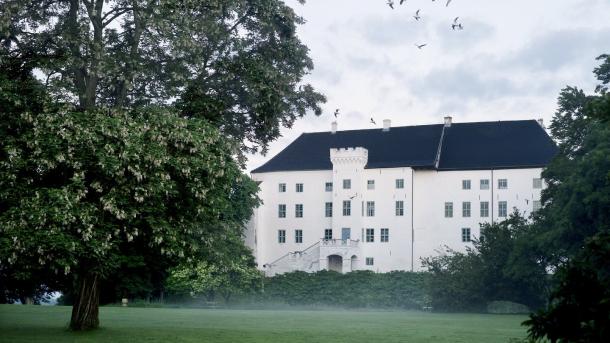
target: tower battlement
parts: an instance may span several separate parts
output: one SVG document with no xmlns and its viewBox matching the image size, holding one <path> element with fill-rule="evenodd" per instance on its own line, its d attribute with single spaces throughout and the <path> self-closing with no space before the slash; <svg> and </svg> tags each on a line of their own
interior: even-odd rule
<svg viewBox="0 0 610 343">
<path fill-rule="evenodd" d="M 344 148 L 330 148 L 330 158 L 333 165 L 355 164 L 363 166 L 367 164 L 368 160 L 368 149 L 361 147 L 348 147 Z"/>
</svg>

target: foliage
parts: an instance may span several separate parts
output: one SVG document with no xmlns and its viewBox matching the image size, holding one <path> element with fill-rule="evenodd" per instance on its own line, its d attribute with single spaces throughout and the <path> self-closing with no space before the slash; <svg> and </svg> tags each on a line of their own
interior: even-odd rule
<svg viewBox="0 0 610 343">
<path fill-rule="evenodd" d="M 0 161 L 8 158 L 6 146 L 15 143 L 23 146 L 26 142 L 18 142 L 17 138 L 30 128 L 25 120 L 21 117 L 21 113 L 42 111 L 45 105 L 45 93 L 39 82 L 32 77 L 29 72 L 24 71 L 19 61 L 8 59 L 0 63 L 0 105 L 0 155 Z M 31 301 L 38 303 L 43 300 L 50 285 L 57 287 L 57 283 L 46 278 L 45 271 L 37 264 L 32 265 L 26 264 L 16 264 L 10 265 L 0 262 L 0 303 L 12 303 L 18 300 L 24 303 Z M 0 200 L 0 214 L 6 209 L 5 203 Z"/>
<path fill-rule="evenodd" d="M 435 310 L 448 311 L 483 311 L 485 307 L 486 299 L 481 291 L 484 288 L 482 284 L 482 276 L 479 272 L 478 265 L 479 259 L 476 253 L 472 249 L 466 253 L 458 252 L 447 248 L 446 250 L 437 256 L 425 258 L 422 261 L 423 266 L 432 274 L 429 279 L 427 286 L 428 292 L 430 296 L 430 304 Z"/>
<path fill-rule="evenodd" d="M 547 338 L 553 342 L 605 342 L 610 341 L 610 268 L 610 233 L 606 232 L 595 236 L 588 240 L 585 248 L 581 254 L 559 270 L 556 276 L 561 282 L 551 295 L 549 307 L 534 314 L 525 322 L 529 327 L 529 335 L 534 339 L 540 339 Z"/>
<path fill-rule="evenodd" d="M 542 173 L 549 187 L 544 190 L 542 200 L 545 205 L 541 213 L 540 222 L 540 243 L 555 266 L 561 265 L 566 259 L 578 253 L 582 248 L 587 237 L 591 237 L 601 229 L 610 226 L 610 181 L 607 174 L 610 169 L 610 122 L 602 122 L 595 119 L 588 113 L 592 99 L 586 100 L 584 104 L 575 105 L 565 99 L 574 95 L 562 93 L 560 100 L 561 107 L 555 117 L 552 128 L 553 135 L 560 141 L 560 153 Z M 578 107 L 578 112 L 585 111 L 574 120 L 574 106 Z M 607 110 L 610 111 L 610 102 Z"/>
<path fill-rule="evenodd" d="M 286 303 L 292 305 L 314 305 L 348 307 L 396 308 L 413 309 L 421 309 L 425 302 L 425 289 L 424 284 L 425 274 L 421 273 L 405 272 L 396 271 L 387 273 L 376 273 L 369 271 L 357 271 L 345 274 L 329 271 L 322 271 L 315 273 L 308 273 L 296 271 L 264 279 L 264 292 L 259 300 L 277 303 Z"/>
<path fill-rule="evenodd" d="M 9 142 L 5 148 L 10 158 L 1 163 L 0 198 L 6 210 L 2 215 L 2 246 L 6 262 L 13 263 L 21 259 L 30 259 L 53 270 L 67 274 L 75 268 L 104 275 L 117 266 L 120 249 L 135 245 L 143 245 L 159 258 L 196 257 L 201 249 L 214 244 L 214 236 L 206 237 L 210 233 L 221 231 L 227 224 L 220 220 L 223 209 L 232 206 L 226 194 L 230 194 L 233 182 L 247 181 L 228 155 L 220 135 L 203 122 L 181 119 L 161 109 L 151 109 L 147 112 L 127 113 L 73 112 L 67 110 L 30 117 L 24 115 L 34 128 L 24 138 L 28 142 L 25 148 Z"/>
<path fill-rule="evenodd" d="M 223 297 L 225 303 L 229 303 L 232 296 L 239 295 L 252 294 L 260 289 L 262 278 L 261 272 L 256 269 L 249 256 L 244 255 L 239 259 L 234 259 L 224 264 L 211 264 L 204 262 L 199 262 L 195 266 L 185 265 L 176 268 L 172 270 L 167 281 L 167 288 L 170 294 L 189 296 L 195 298 L 203 296 L 207 301 L 215 301 L 217 293 Z"/>
<path fill-rule="evenodd" d="M 181 97 L 181 107 L 186 115 L 206 119 L 242 147 L 233 152 L 265 150 L 268 143 L 278 137 L 280 126 L 291 126 L 295 119 L 310 110 L 320 115 L 319 103 L 326 101 L 311 85 L 302 83 L 302 79 L 313 67 L 307 48 L 296 36 L 296 26 L 305 21 L 281 0 L 165 0 L 161 1 L 101 0 L 24 1 L 20 0 L 4 0 L 2 4 L 3 12 L 0 16 L 0 45 L 5 55 L 24 61 L 44 75 L 48 91 L 58 100 L 72 102 L 82 109 L 98 107 L 135 107 L 151 104 L 167 104 Z"/>
<path fill-rule="evenodd" d="M 553 135 L 560 143 L 561 153 L 549 166 L 543 174 L 550 186 L 543 194 L 544 208 L 539 219 L 537 245 L 545 252 L 556 269 L 555 280 L 556 286 L 552 292 L 548 306 L 532 316 L 528 322 L 530 337 L 536 339 L 545 337 L 553 341 L 607 341 L 610 337 L 609 326 L 610 306 L 608 258 L 610 253 L 610 96 L 606 91 L 609 80 L 610 58 L 607 54 L 598 58 L 604 62 L 594 70 L 601 84 L 596 88 L 597 95 L 584 96 L 583 91 L 578 91 L 578 101 L 574 101 L 576 92 L 574 88 L 566 88 L 560 96 L 559 107 L 552 128 Z"/>
<path fill-rule="evenodd" d="M 257 186 L 241 173 L 233 157 L 243 158 L 247 152 L 265 151 L 268 143 L 279 136 L 279 126 L 288 126 L 311 109 L 318 115 L 324 97 L 301 80 L 313 67 L 306 47 L 298 39 L 295 27 L 304 21 L 280 0 L 207 1 L 203 0 L 176 1 L 84 0 L 5 0 L 0 15 L 0 44 L 2 120 L 0 126 L 3 138 L 0 154 L 0 263 L 3 272 L 15 277 L 17 269 L 27 272 L 22 278 L 38 286 L 51 281 L 77 294 L 73 314 L 90 318 L 92 326 L 96 326 L 99 283 L 117 296 L 163 293 L 162 284 L 167 268 L 183 260 L 219 261 L 241 234 L 243 222 L 258 201 L 254 196 Z M 38 75 L 44 83 L 38 82 L 30 75 Z"/>
<path fill-rule="evenodd" d="M 528 239 L 531 225 L 520 213 L 514 212 L 504 221 L 491 224 L 487 223 L 481 226 L 481 238 L 473 241 L 473 246 L 462 253 L 447 248 L 441 255 L 423 258 L 423 264 L 431 274 L 428 285 L 432 306 L 436 309 L 454 311 L 483 311 L 491 301 L 502 300 L 524 304 L 530 307 L 541 306 L 546 293 L 547 281 L 545 266 L 540 264 L 535 254 L 522 251 L 519 247 Z"/>
<path fill-rule="evenodd" d="M 44 271 L 46 280 L 63 279 L 72 273 L 79 278 L 78 282 L 90 282 L 95 289 L 99 280 L 115 272 L 127 259 L 136 258 L 145 263 L 152 261 L 162 265 L 205 258 L 215 259 L 226 250 L 222 246 L 228 238 L 241 236 L 248 209 L 238 215 L 233 209 L 236 196 L 249 198 L 242 206 L 252 206 L 257 203 L 254 182 L 241 173 L 220 133 L 203 120 L 182 118 L 165 109 L 152 107 L 133 111 L 74 111 L 67 107 L 37 114 L 24 112 L 21 117 L 31 127 L 21 135 L 5 140 L 3 147 L 7 157 L 0 162 L 0 202 L 3 210 L 0 214 L 0 264 L 10 266 L 31 266 Z"/>
</svg>

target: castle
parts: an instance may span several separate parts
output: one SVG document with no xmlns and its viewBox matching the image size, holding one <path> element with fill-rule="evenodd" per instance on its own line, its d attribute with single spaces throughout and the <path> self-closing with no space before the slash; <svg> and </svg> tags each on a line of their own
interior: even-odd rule
<svg viewBox="0 0 610 343">
<path fill-rule="evenodd" d="M 421 257 L 438 254 L 438 249 L 447 246 L 458 251 L 464 251 L 474 238 L 481 236 L 480 223 L 503 221 L 515 208 L 527 215 L 540 208 L 540 197 L 544 184 L 541 178 L 542 170 L 556 154 L 557 148 L 546 132 L 541 121 L 532 120 L 464 123 L 453 123 L 451 117 L 446 117 L 443 124 L 397 127 L 391 127 L 390 120 L 385 120 L 381 129 L 338 131 L 334 122 L 330 132 L 304 133 L 268 162 L 251 172 L 252 178 L 259 182 L 262 205 L 256 209 L 247 229 L 246 243 L 253 249 L 259 268 L 269 275 L 298 270 L 311 272 L 326 269 L 342 272 L 365 270 L 384 272 L 395 270 L 421 270 Z"/>
</svg>

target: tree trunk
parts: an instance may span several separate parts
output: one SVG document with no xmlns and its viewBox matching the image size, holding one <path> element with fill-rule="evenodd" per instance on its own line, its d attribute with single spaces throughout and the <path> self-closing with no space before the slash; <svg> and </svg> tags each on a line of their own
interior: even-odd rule
<svg viewBox="0 0 610 343">
<path fill-rule="evenodd" d="M 87 274 L 79 281 L 79 285 L 73 306 L 70 327 L 73 330 L 78 331 L 94 329 L 99 326 L 99 284 L 98 275 L 94 274 Z"/>
</svg>

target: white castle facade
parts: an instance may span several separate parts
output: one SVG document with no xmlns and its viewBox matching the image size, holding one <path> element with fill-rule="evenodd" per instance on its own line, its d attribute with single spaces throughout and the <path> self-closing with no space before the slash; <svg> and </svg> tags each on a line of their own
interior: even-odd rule
<svg viewBox="0 0 610 343">
<path fill-rule="evenodd" d="M 335 123 L 331 132 L 304 134 L 269 162 L 252 172 L 253 179 L 259 182 L 262 205 L 256 209 L 248 228 L 246 242 L 254 251 L 259 268 L 271 275 L 298 270 L 310 272 L 326 269 L 342 272 L 365 270 L 384 272 L 395 270 L 422 270 L 421 258 L 434 255 L 445 246 L 462 252 L 480 233 L 480 223 L 503 221 L 515 208 L 527 215 L 539 208 L 541 191 L 544 186 L 541 177 L 542 170 L 555 153 L 555 146 L 537 121 L 451 124 L 451 118 L 446 117 L 445 124 L 394 128 L 385 120 L 383 129 L 370 130 L 336 131 Z"/>
</svg>

